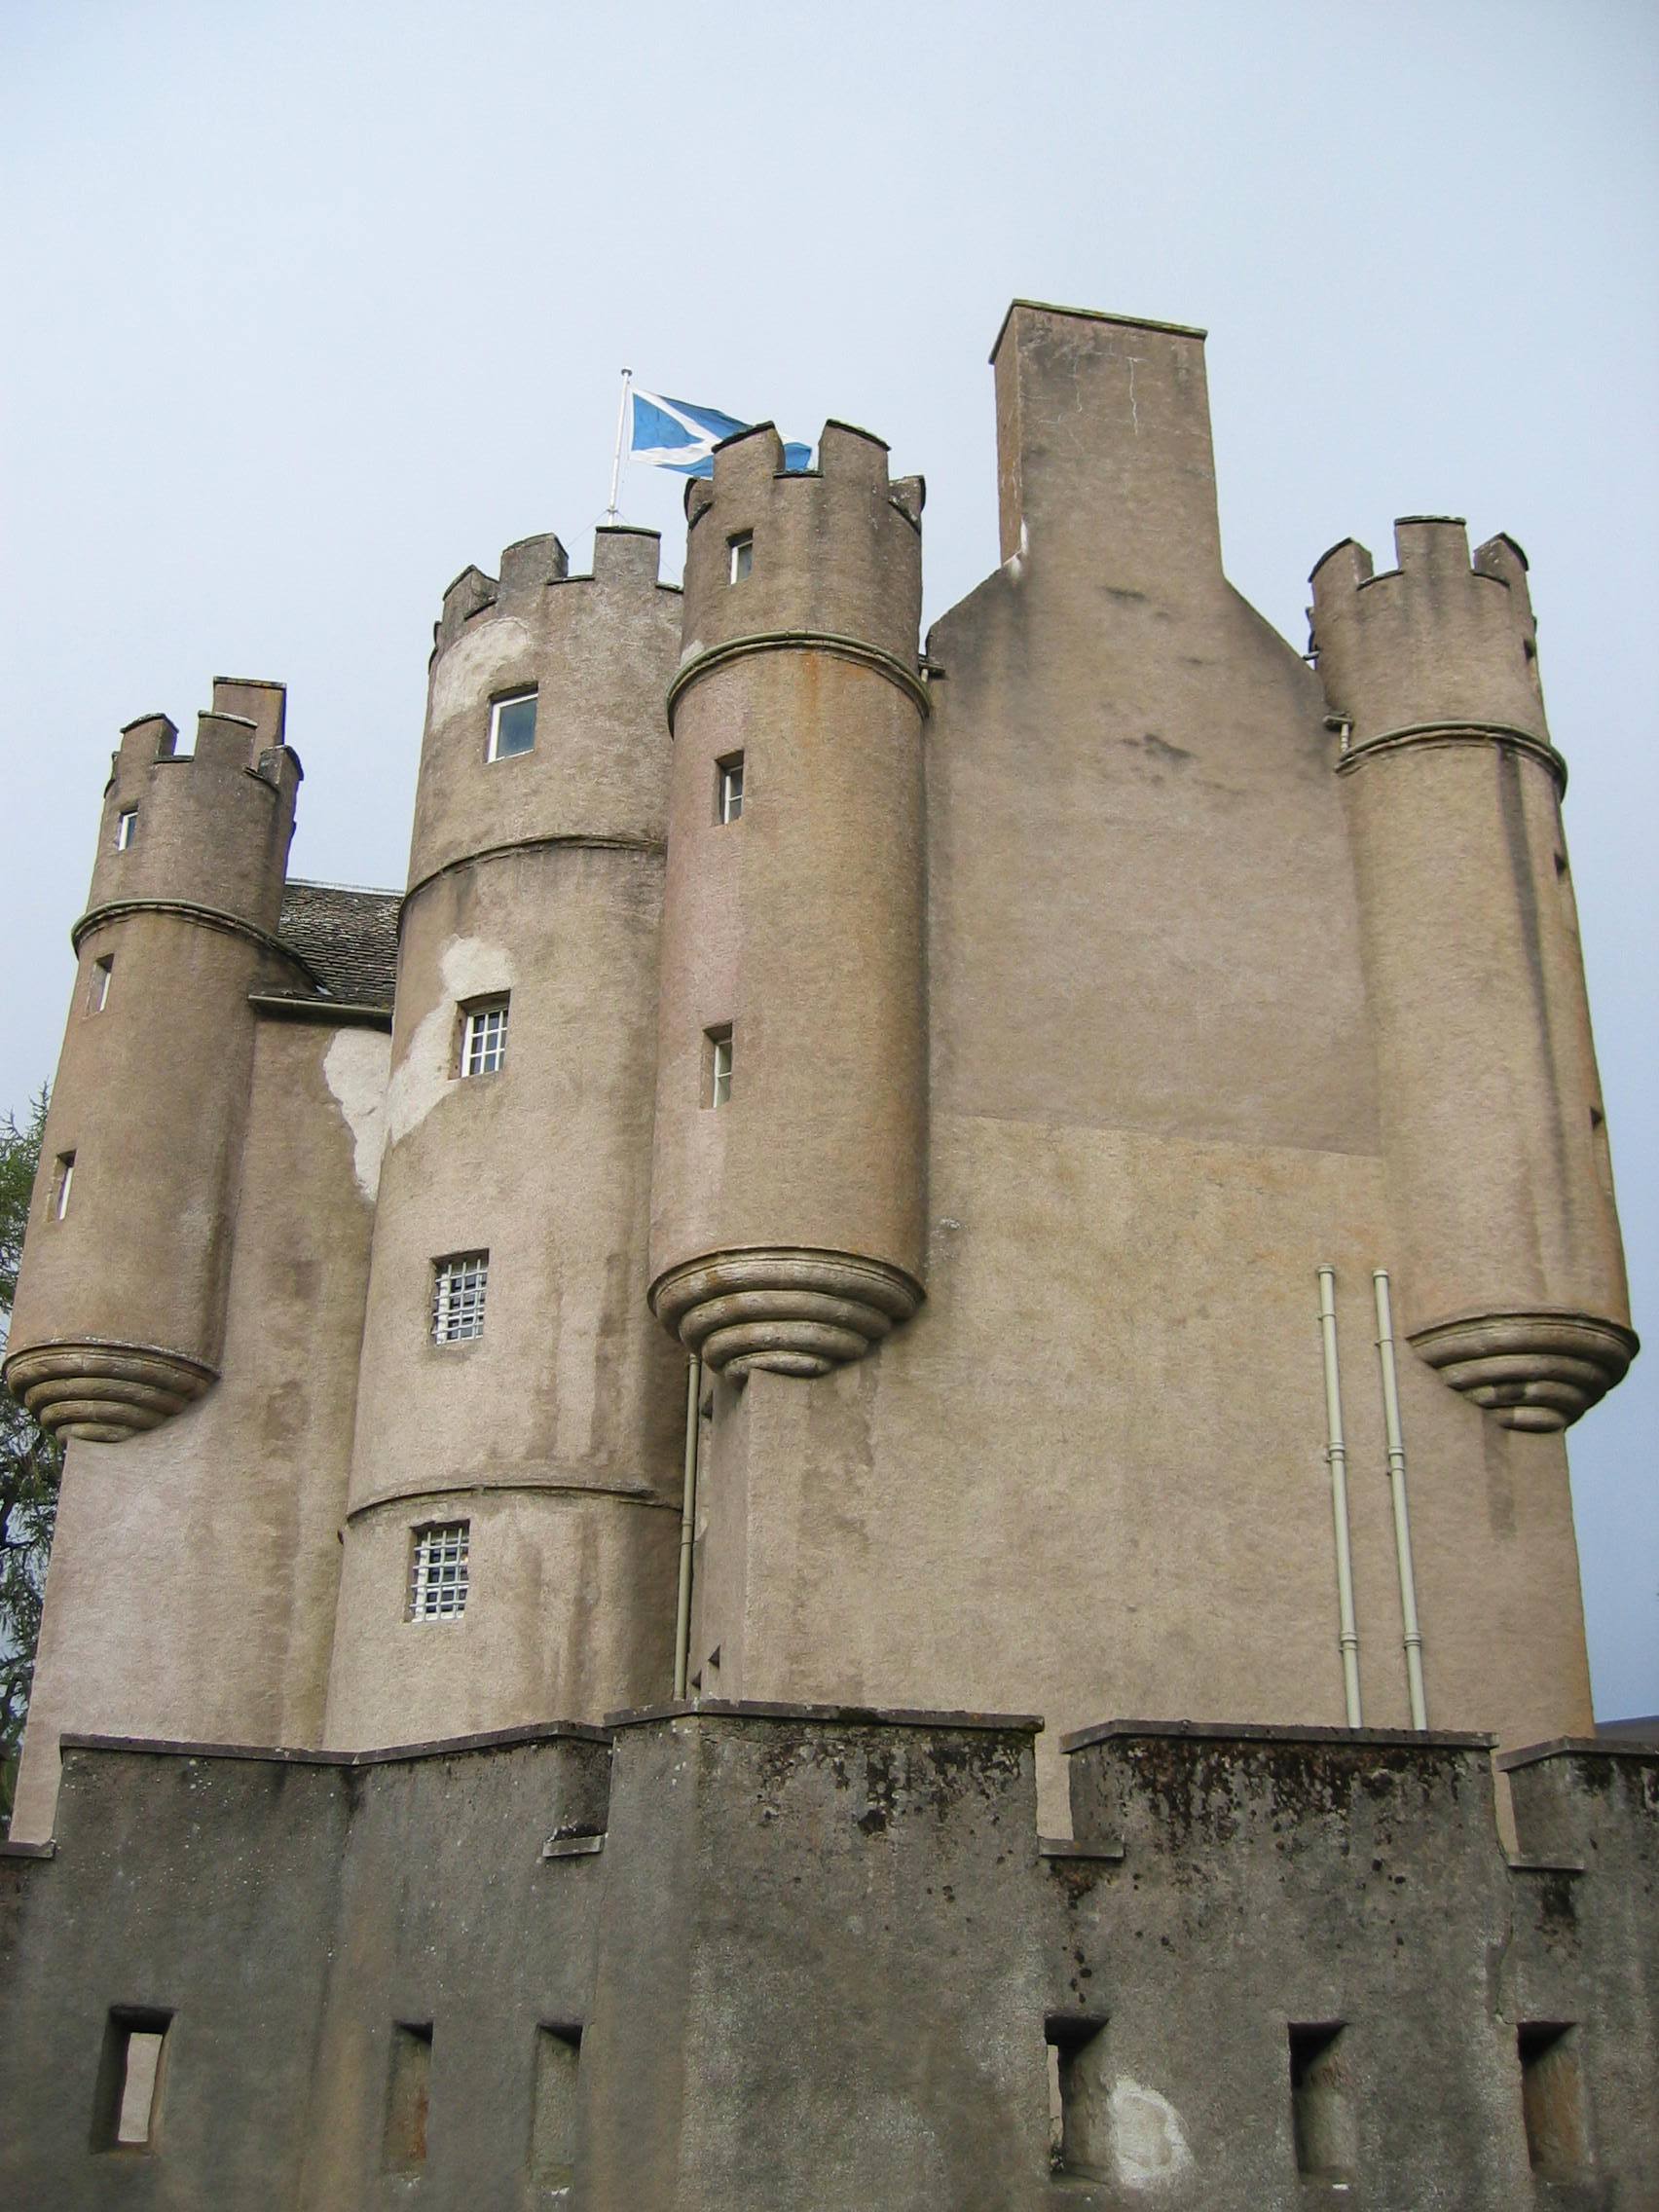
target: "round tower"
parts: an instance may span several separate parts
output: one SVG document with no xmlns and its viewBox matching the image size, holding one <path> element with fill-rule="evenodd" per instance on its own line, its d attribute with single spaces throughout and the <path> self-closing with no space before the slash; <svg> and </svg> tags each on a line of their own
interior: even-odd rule
<svg viewBox="0 0 1659 2212">
<path fill-rule="evenodd" d="M 921 480 L 889 481 L 885 445 L 866 432 L 827 424 L 814 472 L 785 473 L 780 440 L 768 424 L 717 449 L 712 482 L 689 486 L 683 653 L 669 694 L 673 754 L 651 1208 L 650 1302 L 658 1316 L 717 1371 L 818 1375 L 859 1356 L 914 1311 L 922 1295 L 925 1157 L 922 726 L 929 703 L 918 674 Z"/>
<path fill-rule="evenodd" d="M 1414 516 L 1396 524 L 1397 568 L 1378 575 L 1364 547 L 1345 540 L 1313 571 L 1313 645 L 1334 726 L 1355 859 L 1391 1205 L 1402 1243 L 1401 1291 L 1411 1344 L 1449 1382 L 1512 1429 L 1561 1430 L 1622 1378 L 1635 1349 L 1560 804 L 1567 771 L 1546 728 L 1524 554 L 1501 535 L 1470 556 L 1461 520 Z"/>
<path fill-rule="evenodd" d="M 80 966 L 47 1125 L 4 1373 L 7 1383 L 49 1431 L 110 1442 L 155 1427 L 206 1391 L 219 1373 L 237 1182 L 245 1125 L 254 1034 L 248 993 L 268 979 L 293 988 L 298 962 L 276 939 L 301 767 L 283 742 L 284 691 L 276 684 L 219 680 L 191 756 L 177 753 L 175 726 L 163 715 L 146 716 L 124 729 L 106 791 L 88 907 L 71 934 Z"/>
<path fill-rule="evenodd" d="M 588 1717 L 665 1693 L 670 1679 L 684 1373 L 644 1308 L 658 947 L 668 769 L 662 700 L 679 645 L 680 593 L 658 584 L 655 534 L 608 529 L 597 534 L 593 575 L 571 577 L 558 540 L 535 536 L 505 550 L 496 578 L 469 568 L 448 591 L 436 635 L 400 951 L 385 1152 L 378 1197 L 327 1730 L 330 1743 L 357 1748 L 563 1715 Z"/>
</svg>

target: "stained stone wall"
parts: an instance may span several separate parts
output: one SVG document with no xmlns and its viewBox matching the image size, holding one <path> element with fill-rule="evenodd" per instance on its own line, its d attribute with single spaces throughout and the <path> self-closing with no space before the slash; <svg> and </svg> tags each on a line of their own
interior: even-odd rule
<svg viewBox="0 0 1659 2212">
<path fill-rule="evenodd" d="M 1499 1848 L 1484 1738 L 1116 1722 L 1068 1739 L 1075 1839 L 1047 1843 L 1036 1828 L 1031 1719 L 711 1704 L 378 1753 L 329 1755 L 70 1740 L 55 1849 L 0 1857 L 0 2201 L 51 2208 L 530 2207 L 570 2212 L 1106 2210 L 1133 2205 L 1249 2212 L 1318 2203 L 1387 2212 L 1494 2212 L 1564 2204 L 1626 2212 L 1659 2203 L 1654 1928 L 1659 1751 L 1564 1743 L 1509 1757 L 1522 1857 Z M 123 2032 L 166 2028 L 148 2143 L 109 2147 Z"/>
</svg>

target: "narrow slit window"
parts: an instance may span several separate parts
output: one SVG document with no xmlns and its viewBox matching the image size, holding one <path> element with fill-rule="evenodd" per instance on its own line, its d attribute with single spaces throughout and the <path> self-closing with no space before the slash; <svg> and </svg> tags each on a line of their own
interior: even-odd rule
<svg viewBox="0 0 1659 2212">
<path fill-rule="evenodd" d="M 393 2024 L 386 2115 L 383 2164 L 387 2171 L 404 2171 L 424 2165 L 426 2159 L 433 2032 L 431 2023 L 398 2023 Z"/>
<path fill-rule="evenodd" d="M 705 1033 L 705 1060 L 704 1102 L 707 1107 L 718 1108 L 727 1105 L 731 1098 L 734 1063 L 733 1034 L 730 1024 Z"/>
<path fill-rule="evenodd" d="M 1342 2023 L 1291 2024 L 1288 2028 L 1290 2080 L 1296 2165 L 1299 2174 L 1327 2181 L 1350 2182 L 1354 2177 L 1357 2160 L 1357 2131 L 1350 2081 L 1346 2027 Z"/>
<path fill-rule="evenodd" d="M 551 2188 L 569 2187 L 573 2174 L 577 2103 L 577 2081 L 581 2036 L 580 2027 L 542 2025 L 536 2029 L 531 2164 L 533 2176 L 541 2185 Z"/>
<path fill-rule="evenodd" d="M 435 1620 L 457 1618 L 465 1611 L 469 1572 L 469 1521 L 424 1526 L 413 1530 L 407 1618 L 411 1620 Z"/>
<path fill-rule="evenodd" d="M 1548 2180 L 1572 2180 L 1582 2176 L 1591 2164 L 1582 2078 L 1574 2025 L 1558 2023 L 1523 2023 L 1518 2030 L 1518 2054 L 1521 2068 L 1523 2111 L 1529 2156 L 1532 2169 Z"/>
<path fill-rule="evenodd" d="M 536 731 L 537 692 L 534 686 L 498 698 L 492 705 L 488 753 L 488 759 L 492 761 L 523 755 L 534 749 Z"/>
<path fill-rule="evenodd" d="M 504 1063 L 507 1035 L 509 1000 L 504 996 L 477 1004 L 464 1010 L 460 1073 L 465 1078 L 499 1072 Z"/>
<path fill-rule="evenodd" d="M 1106 2022 L 1100 2019 L 1051 2018 L 1046 2024 L 1050 2076 L 1051 2171 L 1089 2179 L 1110 2179 L 1114 2171 L 1111 2150 L 1111 2080 L 1107 2071 Z"/>
<path fill-rule="evenodd" d="M 431 1342 L 442 1345 L 478 1340 L 483 1334 L 490 1256 L 487 1251 L 454 1256 L 434 1263 L 431 1315 Z"/>
<path fill-rule="evenodd" d="M 53 1210 L 55 1220 L 63 1221 L 69 1209 L 76 1157 L 73 1151 L 57 1156 L 54 1184 Z"/>
<path fill-rule="evenodd" d="M 736 534 L 728 539 L 729 569 L 729 582 L 735 584 L 747 578 L 753 572 L 754 553 L 753 533 Z"/>
<path fill-rule="evenodd" d="M 115 851 L 122 852 L 129 848 L 134 840 L 138 809 L 134 807 L 122 810 L 117 815 L 115 837 Z"/>
<path fill-rule="evenodd" d="M 740 752 L 720 759 L 717 764 L 717 819 L 719 824 L 726 825 L 737 821 L 743 813 L 745 779 L 744 755 Z"/>
<path fill-rule="evenodd" d="M 92 2145 L 93 2151 L 147 2152 L 154 2147 L 160 2121 L 166 2040 L 171 2015 L 165 2012 L 128 2008 L 113 2008 L 108 2016 L 95 2096 Z"/>
<path fill-rule="evenodd" d="M 113 956 L 102 956 L 93 961 L 89 980 L 87 1006 L 89 1014 L 102 1013 L 108 1002 L 113 967 Z"/>
</svg>

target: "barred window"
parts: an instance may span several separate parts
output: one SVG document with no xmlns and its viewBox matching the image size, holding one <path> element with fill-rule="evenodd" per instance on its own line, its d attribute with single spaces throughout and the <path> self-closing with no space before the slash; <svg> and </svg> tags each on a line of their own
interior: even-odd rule
<svg viewBox="0 0 1659 2212">
<path fill-rule="evenodd" d="M 468 1588 L 469 1521 L 423 1526 L 412 1530 L 412 1541 L 407 1619 L 416 1620 L 454 1618 L 464 1612 Z"/>
<path fill-rule="evenodd" d="M 462 1078 L 498 1072 L 504 1063 L 509 1001 L 504 997 L 481 1003 L 465 1010 L 463 1021 L 461 1071 Z"/>
<path fill-rule="evenodd" d="M 489 1259 L 488 1251 L 461 1255 L 434 1262 L 431 1339 L 439 1345 L 479 1339 L 483 1332 Z"/>
</svg>

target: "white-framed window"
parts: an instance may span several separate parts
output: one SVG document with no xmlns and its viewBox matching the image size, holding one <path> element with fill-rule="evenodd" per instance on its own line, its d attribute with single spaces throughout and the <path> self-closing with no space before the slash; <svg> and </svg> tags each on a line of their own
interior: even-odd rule
<svg viewBox="0 0 1659 2212">
<path fill-rule="evenodd" d="M 115 835 L 115 850 L 119 852 L 125 851 L 130 847 L 134 839 L 138 810 L 135 806 L 120 810 L 117 817 Z"/>
<path fill-rule="evenodd" d="M 75 1164 L 75 1154 L 70 1152 L 57 1156 L 53 1191 L 53 1206 L 54 1218 L 59 1221 L 64 1219 L 69 1208 Z"/>
<path fill-rule="evenodd" d="M 520 756 L 533 750 L 535 741 L 537 699 L 536 687 L 531 686 L 498 698 L 492 705 L 487 757 L 491 761 Z"/>
<path fill-rule="evenodd" d="M 96 958 L 92 963 L 88 984 L 87 1011 L 91 1014 L 97 1014 L 103 1011 L 108 1001 L 113 965 L 113 955 Z"/>
<path fill-rule="evenodd" d="M 740 751 L 717 761 L 717 820 L 723 826 L 739 820 L 743 811 L 745 780 L 744 756 Z"/>
<path fill-rule="evenodd" d="M 442 1345 L 471 1341 L 482 1337 L 489 1267 L 488 1251 L 452 1256 L 434 1262 L 431 1314 L 431 1342 Z"/>
<path fill-rule="evenodd" d="M 740 533 L 732 535 L 728 540 L 729 568 L 728 579 L 733 585 L 752 574 L 754 559 L 754 533 Z"/>
<path fill-rule="evenodd" d="M 507 1035 L 509 999 L 504 995 L 497 999 L 479 1002 L 463 1011 L 460 1073 L 464 1078 L 498 1072 L 504 1063 Z"/>
<path fill-rule="evenodd" d="M 704 1088 L 705 1105 L 718 1109 L 729 1103 L 733 1077 L 733 1034 L 730 1024 L 706 1032 L 705 1078 Z"/>
<path fill-rule="evenodd" d="M 420 1526 L 412 1530 L 407 1619 L 429 1620 L 456 1618 L 464 1611 L 468 1590 L 469 1521 Z"/>
</svg>

